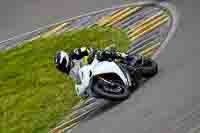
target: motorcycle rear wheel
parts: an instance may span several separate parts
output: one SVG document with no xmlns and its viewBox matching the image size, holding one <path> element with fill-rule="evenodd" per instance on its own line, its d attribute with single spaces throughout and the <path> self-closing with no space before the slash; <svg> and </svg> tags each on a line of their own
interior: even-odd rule
<svg viewBox="0 0 200 133">
<path fill-rule="evenodd" d="M 149 58 L 145 58 L 143 61 L 143 63 L 141 69 L 141 73 L 142 77 L 147 78 L 148 78 L 152 77 L 158 73 L 158 67 L 157 63 L 153 60 Z"/>
</svg>

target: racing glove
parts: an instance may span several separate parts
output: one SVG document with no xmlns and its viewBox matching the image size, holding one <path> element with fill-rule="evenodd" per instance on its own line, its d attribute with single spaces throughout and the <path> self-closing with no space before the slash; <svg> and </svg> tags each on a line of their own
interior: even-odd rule
<svg viewBox="0 0 200 133">
<path fill-rule="evenodd" d="M 95 56 L 95 50 L 92 48 L 80 47 L 82 48 L 75 48 L 75 49 L 71 51 L 69 55 L 70 55 L 71 59 L 74 59 L 79 60 L 86 56 L 88 57 L 87 60 L 88 64 L 90 64 L 93 60 Z"/>
</svg>

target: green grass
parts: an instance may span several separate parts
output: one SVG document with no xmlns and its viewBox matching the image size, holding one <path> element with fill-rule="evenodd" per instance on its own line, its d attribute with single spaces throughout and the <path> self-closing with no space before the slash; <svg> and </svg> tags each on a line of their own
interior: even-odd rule
<svg viewBox="0 0 200 133">
<path fill-rule="evenodd" d="M 0 52 L 0 123 L 0 133 L 42 133 L 46 132 L 58 122 L 63 116 L 67 114 L 70 110 L 80 99 L 80 98 L 76 96 L 73 87 L 73 83 L 71 79 L 65 75 L 57 71 L 52 63 L 55 52 L 62 49 L 68 51 L 74 48 L 85 46 L 96 48 L 108 46 L 109 44 L 116 43 L 118 50 L 122 51 L 126 49 L 129 42 L 126 34 L 118 29 L 99 27 L 95 26 L 91 28 L 72 31 L 73 32 L 68 32 L 58 36 L 54 36 L 46 38 L 41 38 L 25 44 L 27 45 L 20 45 L 12 49 Z"/>
</svg>

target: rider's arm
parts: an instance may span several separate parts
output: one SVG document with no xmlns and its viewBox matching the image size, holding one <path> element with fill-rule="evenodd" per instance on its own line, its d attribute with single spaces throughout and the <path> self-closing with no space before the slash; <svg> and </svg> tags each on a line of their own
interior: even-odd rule
<svg viewBox="0 0 200 133">
<path fill-rule="evenodd" d="M 113 59 L 126 59 L 128 56 L 128 54 L 121 52 L 117 51 L 113 51 L 112 53 L 111 51 L 111 55 Z"/>
<path fill-rule="evenodd" d="M 110 60 L 111 61 L 117 59 L 123 59 L 121 60 L 125 59 L 128 55 L 125 53 L 119 52 L 115 50 L 117 49 L 110 48 L 112 49 L 108 48 L 104 48 L 106 49 L 99 49 L 97 52 L 97 59 L 101 61 Z"/>
<path fill-rule="evenodd" d="M 70 56 L 72 60 L 73 59 L 79 60 L 85 56 L 91 55 L 89 54 L 94 50 L 91 48 L 82 47 L 80 48 L 76 48 L 70 52 Z"/>
<path fill-rule="evenodd" d="M 114 57 L 121 59 L 125 59 L 128 55 L 128 54 L 120 52 L 116 52 L 116 56 Z"/>
</svg>

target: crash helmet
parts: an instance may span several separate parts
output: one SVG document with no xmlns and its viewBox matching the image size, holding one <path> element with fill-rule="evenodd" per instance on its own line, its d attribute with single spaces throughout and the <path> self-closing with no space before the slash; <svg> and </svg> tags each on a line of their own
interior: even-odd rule
<svg viewBox="0 0 200 133">
<path fill-rule="evenodd" d="M 58 70 L 67 74 L 69 74 L 70 71 L 72 66 L 72 62 L 69 56 L 65 51 L 62 50 L 57 52 L 56 53 L 54 57 L 54 63 L 56 66 L 56 67 Z"/>
</svg>

